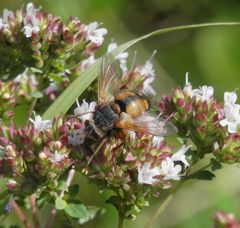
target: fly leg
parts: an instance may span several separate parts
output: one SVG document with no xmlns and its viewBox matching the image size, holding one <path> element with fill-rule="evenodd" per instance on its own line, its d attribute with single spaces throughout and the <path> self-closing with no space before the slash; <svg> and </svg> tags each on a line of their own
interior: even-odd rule
<svg viewBox="0 0 240 228">
<path fill-rule="evenodd" d="M 106 142 L 107 141 L 107 137 L 103 138 L 103 139 L 99 145 L 96 149 L 92 156 L 90 158 L 87 164 L 87 168 L 89 166 L 93 159 L 98 153 L 102 147 Z"/>
</svg>

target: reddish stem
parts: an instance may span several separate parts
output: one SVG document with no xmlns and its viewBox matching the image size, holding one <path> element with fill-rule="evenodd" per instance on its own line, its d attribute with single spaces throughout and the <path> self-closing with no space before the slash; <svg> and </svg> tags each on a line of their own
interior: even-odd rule
<svg viewBox="0 0 240 228">
<path fill-rule="evenodd" d="M 11 204 L 15 211 L 19 219 L 24 225 L 26 228 L 31 228 L 31 227 L 26 218 L 24 214 L 18 205 L 15 200 L 11 200 Z"/>
<path fill-rule="evenodd" d="M 31 195 L 29 198 L 29 200 L 31 208 L 32 217 L 34 225 L 35 228 L 40 228 L 40 224 L 38 216 L 37 211 L 36 199 L 34 195 Z"/>
<path fill-rule="evenodd" d="M 45 226 L 45 228 L 50 228 L 56 216 L 57 211 L 55 207 L 51 210 L 51 212 L 47 222 Z M 75 173 L 75 170 L 72 168 L 69 172 L 66 182 L 66 185 L 69 186 L 70 186 L 71 183 Z M 61 199 L 64 195 L 64 190 L 62 190 L 59 195 L 59 196 Z"/>
</svg>

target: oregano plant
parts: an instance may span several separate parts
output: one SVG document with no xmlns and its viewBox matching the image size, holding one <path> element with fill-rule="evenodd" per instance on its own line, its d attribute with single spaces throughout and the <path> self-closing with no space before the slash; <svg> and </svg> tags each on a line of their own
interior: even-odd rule
<svg viewBox="0 0 240 228">
<path fill-rule="evenodd" d="M 146 222 L 145 227 L 150 227 L 164 210 L 182 184 L 189 180 L 213 180 L 216 170 L 222 169 L 222 164 L 238 164 L 240 157 L 240 104 L 238 104 L 236 91 L 224 92 L 222 101 L 215 98 L 213 87 L 204 85 L 197 88 L 192 87 L 188 74 L 184 85 L 172 89 L 170 95 L 157 94 L 152 86 L 156 73 L 152 62 L 155 52 L 143 65 L 135 63 L 131 68 L 127 62 L 128 53 L 126 49 L 143 40 L 166 33 L 180 30 L 214 26 L 239 26 L 240 22 L 212 23 L 179 26 L 161 29 L 127 42 L 119 46 L 114 42 L 107 44 L 107 50 L 103 50 L 102 45 L 108 30 L 97 22 L 85 24 L 75 17 L 71 17 L 67 22 L 29 3 L 15 12 L 5 9 L 0 20 L 0 140 L 0 178 L 5 187 L 0 194 L 0 216 L 6 216 L 15 212 L 24 227 L 54 227 L 56 214 L 61 213 L 65 216 L 61 227 L 75 227 L 101 216 L 105 209 L 91 205 L 87 205 L 78 198 L 81 193 L 81 182 L 76 180 L 73 185 L 72 181 L 76 173 L 80 174 L 103 191 L 110 190 L 111 194 L 106 203 L 111 204 L 117 210 L 119 218 L 118 227 L 122 227 L 125 219 L 134 220 L 145 206 L 150 206 L 149 200 L 153 197 L 163 202 L 159 209 Z M 97 85 L 106 56 L 110 56 L 110 62 L 106 74 L 114 70 L 106 87 L 120 88 L 130 100 L 124 101 L 126 106 L 137 99 L 147 103 L 147 107 L 130 123 L 142 126 L 142 130 L 132 127 L 122 130 L 116 122 L 106 131 L 95 117 L 100 105 L 101 92 L 106 95 L 107 91 L 101 91 L 101 81 Z M 121 99 L 111 110 L 118 110 L 118 118 L 126 117 L 128 110 L 119 110 Z M 51 205 L 51 212 L 44 220 L 39 217 L 46 205 Z M 221 223 L 220 217 L 227 217 L 221 213 L 215 216 L 216 223 Z M 170 188 L 171 193 L 164 199 L 162 193 Z M 26 209 L 31 213 L 31 219 L 25 215 Z M 204 160 L 206 164 L 199 168 L 198 164 Z M 174 140 L 168 140 L 168 132 Z M 103 56 L 99 54 L 98 49 L 102 49 Z M 133 106 L 133 113 L 139 107 Z M 221 227 L 228 227 L 227 222 Z"/>
</svg>

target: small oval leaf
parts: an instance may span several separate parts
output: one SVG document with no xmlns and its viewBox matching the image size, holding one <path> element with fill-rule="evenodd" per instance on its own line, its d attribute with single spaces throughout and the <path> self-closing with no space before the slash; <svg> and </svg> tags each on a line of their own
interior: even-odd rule
<svg viewBox="0 0 240 228">
<path fill-rule="evenodd" d="M 68 215 L 74 218 L 79 218 L 77 219 L 84 218 L 88 218 L 88 212 L 86 208 L 83 204 L 77 204 L 69 203 L 64 210 Z"/>
<path fill-rule="evenodd" d="M 36 98 L 42 98 L 43 97 L 43 93 L 37 90 L 33 91 L 29 94 L 33 97 Z"/>
<path fill-rule="evenodd" d="M 67 204 L 67 202 L 61 198 L 60 197 L 57 197 L 56 201 L 55 199 L 55 206 L 57 210 L 62 210 L 66 208 Z"/>
</svg>

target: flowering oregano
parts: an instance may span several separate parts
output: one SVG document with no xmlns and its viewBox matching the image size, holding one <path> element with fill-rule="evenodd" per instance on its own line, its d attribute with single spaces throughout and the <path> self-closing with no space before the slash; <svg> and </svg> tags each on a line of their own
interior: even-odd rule
<svg viewBox="0 0 240 228">
<path fill-rule="evenodd" d="M 26 197 L 30 197 L 32 206 L 37 202 L 39 206 L 50 203 L 54 207 L 47 222 L 46 227 L 51 225 L 57 210 L 64 210 L 65 214 L 80 225 L 94 218 L 99 212 L 98 208 L 90 209 L 76 198 L 70 182 L 76 170 L 91 182 L 96 184 L 103 190 L 111 190 L 112 194 L 107 201 L 117 209 L 120 219 L 120 227 L 124 218 L 133 219 L 142 208 L 149 205 L 150 196 L 161 198 L 163 192 L 191 178 L 210 179 L 215 175 L 211 172 L 221 167 L 221 163 L 238 163 L 240 158 L 240 106 L 237 102 L 237 92 L 225 92 L 223 104 L 215 99 L 213 87 L 205 85 L 194 90 L 187 76 L 184 88 L 174 88 L 170 96 L 162 96 L 160 101 L 153 99 L 157 94 L 152 85 L 156 73 L 153 67 L 152 59 L 155 53 L 142 65 L 133 63 L 133 66 L 129 68 L 127 61 L 129 54 L 125 51 L 113 57 L 121 69 L 119 89 L 125 91 L 135 91 L 146 99 L 150 107 L 147 111 L 153 115 L 145 118 L 161 121 L 177 128 L 175 136 L 181 143 L 172 143 L 167 137 L 129 130 L 120 130 L 113 125 L 106 134 L 101 137 L 93 118 L 99 104 L 94 101 L 86 102 L 91 98 L 87 90 L 85 99 L 78 101 L 67 114 L 57 116 L 52 120 L 43 119 L 41 115 L 51 102 L 55 100 L 67 86 L 84 71 L 97 61 L 96 52 L 102 45 L 107 31 L 99 22 L 93 22 L 85 25 L 78 18 L 72 17 L 65 23 L 59 18 L 35 7 L 31 2 L 26 7 L 14 12 L 4 9 L 0 24 L 0 106 L 0 176 L 4 179 L 6 191 L 2 193 L 6 199 L 0 199 L 0 204 L 4 205 L 5 211 L 11 211 L 11 206 L 18 208 L 17 201 L 22 205 Z M 193 172 L 192 167 L 207 154 L 212 155 L 208 166 Z M 112 55 L 117 48 L 117 43 L 112 41 L 107 48 L 108 55 Z M 223 218 L 228 222 L 229 217 L 219 213 L 215 218 L 216 224 Z M 16 122 L 19 113 L 25 116 L 19 126 Z M 25 111 L 19 111 L 23 106 Z"/>
</svg>

